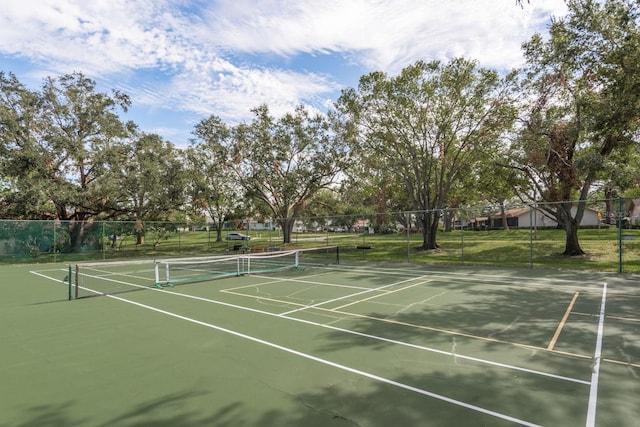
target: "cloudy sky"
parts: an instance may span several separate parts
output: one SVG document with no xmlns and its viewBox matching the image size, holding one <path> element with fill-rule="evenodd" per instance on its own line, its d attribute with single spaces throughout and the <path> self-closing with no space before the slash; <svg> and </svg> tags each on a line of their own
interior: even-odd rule
<svg viewBox="0 0 640 427">
<path fill-rule="evenodd" d="M 522 63 L 520 44 L 536 32 L 545 33 L 552 16 L 561 16 L 567 11 L 563 0 L 532 0 L 521 7 L 512 0 L 86 0 L 0 0 L 0 71 L 11 72 L 32 89 L 40 88 L 43 78 L 78 71 L 95 80 L 100 91 L 120 90 L 131 96 L 133 106 L 123 119 L 135 121 L 143 131 L 157 133 L 180 146 L 187 145 L 194 124 L 214 113 L 232 124 L 251 119 L 250 109 L 265 102 L 276 116 L 301 103 L 323 111 L 338 97 L 342 87 L 356 87 L 361 75 L 377 70 L 393 74 L 417 60 L 446 60 L 458 56 L 477 59 L 481 65 L 505 71 Z"/>
</svg>

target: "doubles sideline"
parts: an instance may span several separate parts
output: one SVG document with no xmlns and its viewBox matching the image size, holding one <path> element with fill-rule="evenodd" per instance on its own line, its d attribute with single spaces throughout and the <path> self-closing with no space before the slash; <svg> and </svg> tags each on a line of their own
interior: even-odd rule
<svg viewBox="0 0 640 427">
<path fill-rule="evenodd" d="M 105 295 L 108 297 L 129 304 L 182 320 L 206 327 L 241 338 L 320 363 L 377 381 L 410 391 L 481 413 L 512 422 L 520 425 L 534 427 L 541 427 L 537 424 L 531 423 L 524 420 L 464 402 L 393 380 L 324 359 L 305 353 L 268 341 L 215 325 L 194 319 L 151 306 L 112 295 Z"/>
</svg>

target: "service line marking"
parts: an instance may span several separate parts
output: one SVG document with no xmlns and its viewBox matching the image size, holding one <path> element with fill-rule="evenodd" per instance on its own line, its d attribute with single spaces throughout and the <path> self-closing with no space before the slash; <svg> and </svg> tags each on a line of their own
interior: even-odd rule
<svg viewBox="0 0 640 427">
<path fill-rule="evenodd" d="M 414 277 L 387 285 L 376 288 L 368 288 L 363 291 L 352 294 L 347 295 L 329 300 L 320 302 L 316 304 L 310 305 L 300 308 L 288 311 L 280 314 L 280 316 L 287 316 L 296 312 L 297 312 L 313 308 L 315 308 L 335 302 L 361 295 L 387 289 L 388 288 L 396 286 L 403 283 L 424 279 L 427 276 L 423 275 L 424 276 Z"/>
<path fill-rule="evenodd" d="M 375 295 L 362 299 L 350 302 L 350 303 L 331 309 L 333 311 L 341 310 L 341 309 L 373 299 L 388 295 L 393 293 L 402 291 L 427 283 L 431 281 L 431 279 L 422 281 L 405 287 L 389 291 L 385 291 L 385 292 L 381 294 Z"/>
<path fill-rule="evenodd" d="M 470 356 L 466 356 L 432 348 L 355 331 L 330 325 L 293 317 L 284 317 L 280 314 L 197 296 L 156 288 L 130 284 L 136 288 L 142 288 L 153 291 L 219 305 L 227 307 L 274 317 L 282 318 L 287 320 L 333 330 L 345 333 L 425 351 L 450 356 L 454 356 L 458 358 L 507 369 L 514 370 L 585 385 L 590 385 L 589 381 L 564 376 L 483 359 Z M 401 322 L 346 312 L 334 312 L 328 309 L 320 307 L 319 310 L 335 313 L 393 323 L 457 335 L 481 339 L 483 338 L 471 335 Z M 227 292 L 236 295 L 302 306 L 301 304 L 233 292 Z M 484 338 L 490 341 L 539 350 L 545 350 L 543 348 Z M 555 351 L 552 353 L 587 359 L 588 356 Z M 111 298 L 120 298 L 115 296 L 83 288 L 88 291 Z M 119 283 L 127 283 L 113 279 L 105 279 Z M 57 281 L 49 276 L 49 279 Z"/>
<path fill-rule="evenodd" d="M 263 345 L 323 364 L 364 377 L 423 395 L 474 411 L 525 426 L 536 427 L 540 425 L 511 416 L 464 402 L 406 384 L 334 362 L 268 341 L 225 328 L 174 313 L 155 307 L 126 299 L 112 295 L 106 295 L 110 298 L 162 314 L 209 328 Z"/>
</svg>

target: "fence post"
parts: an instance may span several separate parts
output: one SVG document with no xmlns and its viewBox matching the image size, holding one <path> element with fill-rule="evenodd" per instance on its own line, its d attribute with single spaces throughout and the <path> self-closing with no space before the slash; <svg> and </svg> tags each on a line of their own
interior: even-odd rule
<svg viewBox="0 0 640 427">
<path fill-rule="evenodd" d="M 68 267 L 68 300 L 71 301 L 72 299 L 73 278 L 72 273 L 72 267 L 70 264 Z"/>
<path fill-rule="evenodd" d="M 529 213 L 530 229 L 530 268 L 533 268 L 533 253 L 534 231 L 534 210 L 533 206 L 530 205 Z"/>
<path fill-rule="evenodd" d="M 464 266 L 464 228 L 463 224 L 462 215 L 459 215 L 456 213 L 459 219 L 461 234 L 461 265 Z"/>
<path fill-rule="evenodd" d="M 410 241 L 411 221 L 411 214 L 409 211 L 406 215 L 407 223 L 406 229 L 407 247 L 407 261 L 410 262 Z"/>
<path fill-rule="evenodd" d="M 57 222 L 53 221 L 53 253 L 54 263 L 57 262 L 57 246 L 56 248 L 57 242 L 56 227 L 56 223 Z"/>
<path fill-rule="evenodd" d="M 618 202 L 617 222 L 618 228 L 618 237 L 619 255 L 618 272 L 621 273 L 623 272 L 623 212 L 622 214 L 623 206 L 623 201 L 622 197 L 618 197 Z"/>
<path fill-rule="evenodd" d="M 105 260 L 106 258 L 106 247 L 104 239 L 106 237 L 105 234 L 105 225 L 106 221 L 102 221 L 102 230 L 100 239 L 102 252 L 102 259 Z M 107 240 L 110 241 L 110 239 Z M 115 235 L 114 238 L 115 240 Z"/>
</svg>

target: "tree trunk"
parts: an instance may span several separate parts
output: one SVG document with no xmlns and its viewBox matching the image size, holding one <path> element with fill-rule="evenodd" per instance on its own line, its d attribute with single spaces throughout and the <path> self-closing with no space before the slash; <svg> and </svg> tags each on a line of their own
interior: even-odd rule
<svg viewBox="0 0 640 427">
<path fill-rule="evenodd" d="M 444 231 L 446 232 L 450 232 L 452 231 L 454 227 L 455 213 L 453 210 L 446 210 L 443 215 Z"/>
<path fill-rule="evenodd" d="M 71 221 L 69 224 L 69 252 L 74 253 L 79 252 L 81 246 L 84 233 L 84 221 Z"/>
<path fill-rule="evenodd" d="M 503 229 L 505 230 L 509 230 L 508 220 L 507 217 L 505 208 L 504 201 L 500 201 L 501 216 L 503 224 Z"/>
<path fill-rule="evenodd" d="M 134 232 L 136 236 L 136 245 L 140 246 L 144 244 L 144 226 L 143 222 L 139 219 L 135 222 L 134 228 Z"/>
<path fill-rule="evenodd" d="M 614 224 L 613 218 L 614 218 L 611 202 L 614 196 L 614 193 L 612 189 L 606 186 L 604 190 L 605 200 L 605 224 L 609 225 Z"/>
<path fill-rule="evenodd" d="M 575 256 L 584 255 L 585 253 L 581 248 L 579 244 L 578 235 L 578 228 L 577 222 L 573 218 L 565 224 L 566 239 L 565 250 L 562 255 Z"/>
<path fill-rule="evenodd" d="M 577 256 L 584 255 L 585 253 L 580 246 L 578 238 L 578 219 L 573 217 L 571 213 L 571 203 L 562 203 L 560 207 L 560 216 L 562 220 L 565 231 L 566 240 L 565 241 L 565 249 L 562 254 L 566 256 Z M 579 208 L 577 217 L 581 219 L 580 210 Z"/>
<path fill-rule="evenodd" d="M 69 252 L 76 253 L 82 251 L 82 247 L 86 243 L 87 236 L 95 226 L 96 223 L 82 220 L 72 220 L 69 224 Z"/>
<path fill-rule="evenodd" d="M 214 223 L 216 234 L 216 242 L 222 242 L 222 234 L 224 223 L 224 219 L 222 220 L 215 220 Z"/>
<path fill-rule="evenodd" d="M 291 236 L 293 228 L 295 222 L 295 218 L 282 218 L 284 219 L 279 219 L 278 222 L 281 226 L 283 231 L 283 243 L 286 244 L 291 243 Z"/>
<path fill-rule="evenodd" d="M 440 215 L 439 212 L 433 211 L 422 213 L 423 244 L 421 249 L 426 250 L 434 250 L 439 248 L 436 241 L 436 235 L 438 227 L 438 223 Z"/>
</svg>

